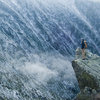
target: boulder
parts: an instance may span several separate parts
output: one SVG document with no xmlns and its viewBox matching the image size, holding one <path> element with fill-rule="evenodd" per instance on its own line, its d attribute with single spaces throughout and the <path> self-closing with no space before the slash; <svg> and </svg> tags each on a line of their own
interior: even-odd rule
<svg viewBox="0 0 100 100">
<path fill-rule="evenodd" d="M 86 51 L 86 59 L 84 60 L 82 60 L 81 54 L 81 50 L 79 47 L 76 51 L 76 56 L 75 60 L 72 61 L 72 65 L 75 71 L 77 79 L 78 79 L 80 87 L 83 88 L 85 88 L 87 86 L 93 89 L 100 89 L 100 57 L 98 55 L 94 54 L 87 50 Z"/>
<path fill-rule="evenodd" d="M 76 76 L 79 83 L 79 86 L 81 91 L 80 94 L 78 95 L 79 98 L 82 98 L 86 96 L 85 100 L 86 100 L 86 98 L 88 98 L 89 97 L 90 99 L 87 99 L 87 100 L 92 100 L 91 98 L 94 98 L 93 100 L 100 100 L 100 94 L 98 94 L 98 92 L 96 92 L 100 90 L 100 56 L 97 55 L 90 52 L 89 50 L 85 50 L 86 58 L 85 60 L 82 60 L 82 53 L 81 53 L 81 49 L 80 48 L 77 48 L 77 50 L 76 50 L 75 60 L 72 61 L 72 65 L 74 70 L 76 74 Z M 83 100 L 83 99 L 76 99 L 76 100 Z M 88 95 L 85 95 L 85 94 L 88 94 Z M 91 96 L 92 93 L 92 96 Z M 99 93 L 100 93 L 100 92 Z M 98 95 L 97 95 L 98 94 Z M 84 95 L 84 96 L 83 95 Z M 94 98 L 95 97 L 95 98 Z"/>
</svg>

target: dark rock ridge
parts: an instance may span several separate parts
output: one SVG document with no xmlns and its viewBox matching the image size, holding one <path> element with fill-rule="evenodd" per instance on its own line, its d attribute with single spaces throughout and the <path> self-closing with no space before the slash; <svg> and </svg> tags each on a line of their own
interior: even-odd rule
<svg viewBox="0 0 100 100">
<path fill-rule="evenodd" d="M 78 79 L 80 90 L 81 91 L 77 97 L 76 100 L 100 100 L 100 99 L 98 95 L 100 95 L 97 93 L 100 93 L 100 56 L 97 55 L 92 53 L 88 50 L 86 50 L 86 58 L 87 59 L 83 60 L 82 61 L 81 50 L 80 48 L 77 48 L 76 52 L 75 59 L 76 60 L 72 61 L 72 65 L 75 71 L 77 79 Z"/>
</svg>

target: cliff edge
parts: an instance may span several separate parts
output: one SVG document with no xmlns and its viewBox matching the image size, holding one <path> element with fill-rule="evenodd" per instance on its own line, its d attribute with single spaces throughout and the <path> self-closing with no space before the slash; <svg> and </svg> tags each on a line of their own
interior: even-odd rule
<svg viewBox="0 0 100 100">
<path fill-rule="evenodd" d="M 72 65 L 76 74 L 77 79 L 79 83 L 80 91 L 81 91 L 78 95 L 76 99 L 77 100 L 100 100 L 99 94 L 100 92 L 100 56 L 97 55 L 90 52 L 91 51 L 86 50 L 86 58 L 87 59 L 83 60 L 82 61 L 81 50 L 80 48 L 77 48 L 76 52 L 75 59 L 76 60 L 72 61 Z"/>
</svg>

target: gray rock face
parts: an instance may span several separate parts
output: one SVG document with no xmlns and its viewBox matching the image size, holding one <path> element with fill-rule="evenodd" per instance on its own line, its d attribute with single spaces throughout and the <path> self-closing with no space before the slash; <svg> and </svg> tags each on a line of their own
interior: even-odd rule
<svg viewBox="0 0 100 100">
<path fill-rule="evenodd" d="M 81 54 L 81 50 L 79 47 L 76 51 L 76 57 L 74 61 L 72 61 L 72 65 L 76 73 L 77 78 L 79 79 L 79 76 L 81 76 L 83 74 L 84 74 L 82 77 L 80 77 L 81 81 L 82 79 L 81 79 L 83 76 L 84 76 L 85 79 L 84 79 L 83 80 L 86 80 L 86 78 L 89 77 L 91 79 L 93 79 L 90 81 L 89 79 L 87 79 L 88 82 L 89 80 L 91 83 L 92 80 L 94 80 L 93 84 L 94 82 L 96 86 L 100 88 L 100 57 L 98 55 L 94 54 L 93 54 L 87 50 L 86 51 L 86 59 L 84 60 L 82 60 Z M 90 82 L 87 83 L 86 82 L 86 81 L 84 82 L 86 83 L 84 84 L 88 84 Z M 87 77 L 85 78 L 85 75 Z M 92 87 L 93 89 L 93 86 Z"/>
<path fill-rule="evenodd" d="M 88 94 L 89 91 L 89 95 L 87 95 L 89 96 L 85 95 L 87 99 L 88 98 L 90 100 L 92 99 L 90 98 L 94 98 L 93 100 L 99 100 L 100 98 L 98 97 L 100 96 L 96 96 L 97 92 L 98 93 L 100 93 L 99 91 L 100 89 L 100 56 L 97 55 L 92 53 L 88 50 L 85 50 L 86 58 L 85 60 L 82 60 L 82 56 L 81 49 L 79 48 L 77 48 L 76 52 L 75 59 L 76 60 L 72 61 L 72 65 L 75 71 L 77 79 L 78 79 L 79 85 L 81 92 L 81 94 L 79 94 L 78 99 L 75 100 L 84 100 L 82 98 L 84 97 L 84 93 Z M 92 97 L 90 96 L 91 94 L 92 92 Z M 97 94 L 99 95 L 100 95 L 100 94 Z M 99 98 L 99 99 L 96 99 L 98 98 Z M 81 99 L 80 98 L 81 96 Z"/>
</svg>

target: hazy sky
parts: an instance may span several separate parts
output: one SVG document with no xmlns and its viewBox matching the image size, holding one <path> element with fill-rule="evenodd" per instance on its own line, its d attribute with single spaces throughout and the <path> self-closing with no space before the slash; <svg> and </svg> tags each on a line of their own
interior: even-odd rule
<svg viewBox="0 0 100 100">
<path fill-rule="evenodd" d="M 100 0 L 89 0 L 95 2 L 100 2 Z"/>
</svg>

